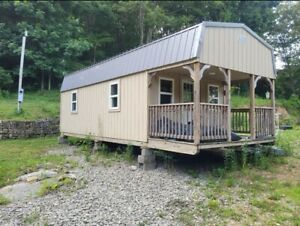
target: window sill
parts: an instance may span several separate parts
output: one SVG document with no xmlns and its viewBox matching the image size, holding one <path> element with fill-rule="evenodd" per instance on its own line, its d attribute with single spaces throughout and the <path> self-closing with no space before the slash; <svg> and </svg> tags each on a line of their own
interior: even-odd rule
<svg viewBox="0 0 300 226">
<path fill-rule="evenodd" d="M 116 108 L 118 109 L 110 109 L 107 111 L 112 113 L 115 112 L 120 112 L 120 108 Z"/>
</svg>

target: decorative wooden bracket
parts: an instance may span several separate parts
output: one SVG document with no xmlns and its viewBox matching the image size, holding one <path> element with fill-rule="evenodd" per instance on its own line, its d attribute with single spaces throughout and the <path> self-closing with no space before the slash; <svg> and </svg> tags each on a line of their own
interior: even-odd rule
<svg viewBox="0 0 300 226">
<path fill-rule="evenodd" d="M 149 73 L 148 78 L 148 87 L 150 87 L 151 86 L 153 77 L 158 73 L 156 72 L 151 72 L 153 73 Z"/>
<path fill-rule="evenodd" d="M 205 65 L 201 68 L 200 73 L 200 81 L 202 79 L 205 71 L 211 67 L 211 65 Z"/>
<path fill-rule="evenodd" d="M 190 75 L 194 82 L 196 78 L 194 69 L 189 65 L 186 66 L 183 66 L 182 68 L 189 71 Z M 211 67 L 210 65 L 204 65 L 201 69 L 199 73 L 200 73 L 199 79 L 200 81 L 203 77 L 205 71 Z"/>
<path fill-rule="evenodd" d="M 257 84 L 260 79 L 265 78 L 268 82 L 270 86 L 270 90 L 273 91 L 273 86 L 272 82 L 269 78 L 260 76 L 258 76 L 255 78 L 254 85 L 254 90 L 257 86 Z"/>
<path fill-rule="evenodd" d="M 185 66 L 182 67 L 182 68 L 189 71 L 190 75 L 190 76 L 193 80 L 194 82 L 195 80 L 195 73 L 193 68 L 189 65 Z"/>
<path fill-rule="evenodd" d="M 219 69 L 222 73 L 224 75 L 226 84 L 228 85 L 229 83 L 229 77 L 225 69 L 224 69 L 220 67 L 219 68 Z"/>
<path fill-rule="evenodd" d="M 271 80 L 272 79 L 267 78 L 266 79 L 269 83 L 270 87 L 270 91 L 273 92 L 273 84 Z"/>
<path fill-rule="evenodd" d="M 257 82 L 262 78 L 261 76 L 257 76 L 254 81 L 254 90 L 257 86 Z"/>
</svg>

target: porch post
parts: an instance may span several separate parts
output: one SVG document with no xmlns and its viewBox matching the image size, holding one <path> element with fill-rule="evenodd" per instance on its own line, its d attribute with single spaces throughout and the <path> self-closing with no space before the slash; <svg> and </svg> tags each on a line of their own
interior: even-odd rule
<svg viewBox="0 0 300 226">
<path fill-rule="evenodd" d="M 250 76 L 250 109 L 250 127 L 251 139 L 256 139 L 256 125 L 255 108 L 255 77 L 252 73 Z"/>
<path fill-rule="evenodd" d="M 275 113 L 276 109 L 275 104 L 275 80 L 273 80 L 275 79 L 271 80 L 271 92 L 272 108 L 272 134 L 275 138 L 276 127 L 275 126 Z"/>
<path fill-rule="evenodd" d="M 194 137 L 194 143 L 195 145 L 199 145 L 200 143 L 200 136 L 201 131 L 200 124 L 200 63 L 195 63 L 194 66 L 194 78 L 193 76 L 194 84 L 194 112 L 193 117 L 194 125 L 193 123 Z"/>
<path fill-rule="evenodd" d="M 227 97 L 228 111 L 227 118 L 228 116 L 227 121 L 227 141 L 230 142 L 231 140 L 231 71 L 232 70 L 228 69 L 227 78 Z"/>
</svg>

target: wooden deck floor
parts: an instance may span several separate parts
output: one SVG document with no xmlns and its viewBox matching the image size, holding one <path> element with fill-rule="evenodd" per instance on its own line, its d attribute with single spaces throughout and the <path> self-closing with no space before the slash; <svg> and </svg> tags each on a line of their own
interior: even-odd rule
<svg viewBox="0 0 300 226">
<path fill-rule="evenodd" d="M 238 141 L 226 142 L 228 141 L 217 142 L 201 143 L 197 146 L 192 142 L 188 142 L 169 139 L 151 138 L 148 139 L 147 147 L 157 149 L 173 152 L 179 153 L 186 154 L 194 155 L 200 152 L 201 150 L 212 149 L 222 148 L 237 147 L 245 145 L 263 144 L 274 143 L 275 139 L 270 137 L 270 138 L 261 139 L 253 140 L 245 139 Z"/>
</svg>

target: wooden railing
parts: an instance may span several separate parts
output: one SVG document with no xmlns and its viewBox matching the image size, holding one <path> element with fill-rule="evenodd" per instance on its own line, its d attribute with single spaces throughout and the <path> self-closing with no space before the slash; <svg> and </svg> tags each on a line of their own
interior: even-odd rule
<svg viewBox="0 0 300 226">
<path fill-rule="evenodd" d="M 179 104 L 175 104 L 153 105 L 149 106 L 149 136 L 153 137 L 157 137 L 192 141 L 194 138 L 193 117 L 194 111 L 194 103 L 181 103 Z M 228 105 L 200 103 L 200 141 L 224 140 L 228 139 Z M 255 107 L 256 125 L 256 137 L 261 137 L 273 135 L 273 109 L 269 107 Z M 239 109 L 231 109 L 232 132 L 240 133 L 250 133 L 250 110 L 245 108 L 241 108 Z"/>
<path fill-rule="evenodd" d="M 255 136 L 258 137 L 263 137 L 273 135 L 273 108 L 271 107 L 257 107 L 255 108 L 256 130 L 255 128 L 256 133 Z M 241 108 L 239 109 L 232 109 L 231 111 L 232 127 L 232 131 L 238 133 L 250 133 L 250 109 L 248 108 Z"/>
<path fill-rule="evenodd" d="M 193 140 L 193 103 L 181 103 L 179 104 L 175 104 L 153 105 L 149 106 L 149 135 L 153 137 L 159 137 L 180 139 L 189 140 Z"/>
<path fill-rule="evenodd" d="M 250 109 L 248 108 L 238 108 L 234 109 L 231 109 L 231 121 L 232 131 L 238 133 L 250 133 Z"/>
<path fill-rule="evenodd" d="M 256 137 L 262 137 L 269 136 L 273 135 L 274 131 L 273 126 L 273 108 L 271 107 L 257 107 L 255 108 L 256 126 Z"/>
<path fill-rule="evenodd" d="M 200 103 L 200 122 L 201 128 L 200 139 L 201 141 L 216 140 L 222 140 L 227 139 L 228 135 L 227 131 L 228 129 L 228 123 L 227 125 L 228 117 L 228 105 L 212 104 L 204 103 Z"/>
</svg>

